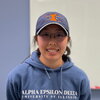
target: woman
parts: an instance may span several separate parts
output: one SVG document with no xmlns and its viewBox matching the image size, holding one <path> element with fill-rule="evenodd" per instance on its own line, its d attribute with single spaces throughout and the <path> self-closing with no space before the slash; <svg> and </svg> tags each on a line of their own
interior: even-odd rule
<svg viewBox="0 0 100 100">
<path fill-rule="evenodd" d="M 73 64 L 69 56 L 70 54 L 70 47 L 69 49 L 70 37 L 69 28 L 67 20 L 64 15 L 61 14 L 57 12 L 47 12 L 39 17 L 37 21 L 36 29 L 36 33 L 34 38 L 39 48 L 35 51 L 32 54 L 29 58 L 24 61 L 24 63 L 20 64 L 9 73 L 7 84 L 7 100 L 64 100 L 91 100 L 91 93 L 90 88 L 89 81 L 85 73 L 80 69 Z"/>
</svg>

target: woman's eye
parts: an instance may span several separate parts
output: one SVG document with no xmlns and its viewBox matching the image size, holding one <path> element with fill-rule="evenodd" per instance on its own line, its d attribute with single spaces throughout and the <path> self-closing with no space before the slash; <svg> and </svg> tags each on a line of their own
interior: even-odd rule
<svg viewBox="0 0 100 100">
<path fill-rule="evenodd" d="M 47 33 L 43 33 L 45 34 L 41 34 L 41 36 L 49 36 L 49 34 Z"/>
<path fill-rule="evenodd" d="M 49 34 L 47 33 L 45 33 L 44 36 L 49 36 Z"/>
<path fill-rule="evenodd" d="M 62 33 L 58 33 L 57 36 L 58 37 L 65 37 L 66 35 Z"/>
<path fill-rule="evenodd" d="M 57 37 L 63 37 L 63 34 L 57 34 Z"/>
</svg>

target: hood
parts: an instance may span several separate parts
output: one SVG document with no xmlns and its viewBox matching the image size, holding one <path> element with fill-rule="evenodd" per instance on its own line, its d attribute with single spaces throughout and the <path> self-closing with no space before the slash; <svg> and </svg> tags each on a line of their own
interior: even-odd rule
<svg viewBox="0 0 100 100">
<path fill-rule="evenodd" d="M 40 70 L 44 70 L 49 79 L 51 79 L 49 72 L 52 71 L 58 72 L 60 76 L 60 80 L 57 81 L 60 83 L 59 89 L 62 91 L 63 91 L 62 81 L 63 77 L 62 74 L 64 70 L 70 69 L 73 65 L 73 63 L 72 63 L 70 58 L 67 58 L 69 59 L 65 62 L 64 63 L 63 65 L 55 69 L 50 68 L 41 63 L 38 57 L 37 51 L 34 51 L 30 57 L 31 58 L 26 59 L 25 62 L 26 63 L 33 67 L 38 68 Z"/>
<path fill-rule="evenodd" d="M 68 69 L 73 66 L 73 63 L 72 63 L 70 58 L 68 56 L 68 60 L 66 62 L 65 61 L 63 65 L 55 69 L 53 69 L 44 65 L 39 59 L 38 56 L 37 51 L 34 51 L 30 57 L 31 58 L 26 59 L 25 62 L 26 63 L 34 67 L 45 70 L 45 69 L 51 71 L 49 70 L 53 71 L 52 70 L 56 71 L 57 69 L 57 71 L 62 69 L 61 68 L 63 69 L 61 70 Z"/>
</svg>

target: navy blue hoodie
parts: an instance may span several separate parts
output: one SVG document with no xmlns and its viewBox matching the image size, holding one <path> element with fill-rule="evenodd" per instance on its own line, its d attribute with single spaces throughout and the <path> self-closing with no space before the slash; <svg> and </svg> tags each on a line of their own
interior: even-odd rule
<svg viewBox="0 0 100 100">
<path fill-rule="evenodd" d="M 42 64 L 39 59 L 37 54 L 37 50 L 32 53 L 32 56 L 25 60 L 24 63 L 21 64 L 16 67 L 10 72 L 8 76 L 7 87 L 7 100 L 91 100 L 91 93 L 89 83 L 89 81 L 85 73 L 73 64 L 70 59 L 66 61 L 63 65 L 55 69 L 52 69 Z"/>
</svg>

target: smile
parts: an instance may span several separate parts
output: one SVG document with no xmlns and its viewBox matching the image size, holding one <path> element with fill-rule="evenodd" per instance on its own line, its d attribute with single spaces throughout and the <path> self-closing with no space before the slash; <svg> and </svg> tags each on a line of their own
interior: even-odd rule
<svg viewBox="0 0 100 100">
<path fill-rule="evenodd" d="M 58 52 L 60 50 L 58 49 L 46 49 L 46 51 L 51 52 Z"/>
</svg>

